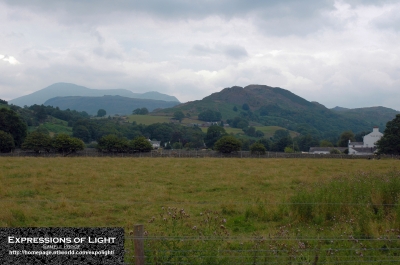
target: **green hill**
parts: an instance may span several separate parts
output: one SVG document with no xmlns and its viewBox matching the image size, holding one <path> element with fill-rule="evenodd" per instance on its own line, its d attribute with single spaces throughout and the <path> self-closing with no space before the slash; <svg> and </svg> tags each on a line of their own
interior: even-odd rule
<svg viewBox="0 0 400 265">
<path fill-rule="evenodd" d="M 244 87 L 234 86 L 212 94 L 200 100 L 178 105 L 170 109 L 166 109 L 157 111 L 158 114 L 171 114 L 177 110 L 181 110 L 192 117 L 207 109 L 220 112 L 223 120 L 231 119 L 235 117 L 241 117 L 254 122 L 267 126 L 280 126 L 304 134 L 308 133 L 316 135 L 321 134 L 338 134 L 343 131 L 350 130 L 357 132 L 370 130 L 374 124 L 368 120 L 360 119 L 356 117 L 345 116 L 327 108 L 319 103 L 308 101 L 287 90 L 281 88 L 262 85 L 251 85 Z M 243 109 L 244 104 L 248 105 L 248 110 Z M 236 105 L 237 111 L 233 110 Z"/>
<path fill-rule="evenodd" d="M 371 107 L 361 108 L 349 109 L 338 107 L 331 109 L 344 116 L 354 119 L 362 120 L 368 122 L 374 126 L 379 126 L 382 131 L 385 127 L 387 122 L 395 118 L 396 115 L 400 113 L 400 112 L 393 109 L 388 108 L 380 106 L 375 107 Z"/>
</svg>

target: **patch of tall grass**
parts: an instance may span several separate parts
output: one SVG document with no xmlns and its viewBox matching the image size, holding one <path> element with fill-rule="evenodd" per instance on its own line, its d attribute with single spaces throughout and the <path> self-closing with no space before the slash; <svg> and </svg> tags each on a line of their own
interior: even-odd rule
<svg viewBox="0 0 400 265">
<path fill-rule="evenodd" d="M 291 205 L 290 209 L 293 219 L 300 223 L 301 222 L 312 223 L 320 225 L 327 225 L 339 222 L 345 222 L 354 224 L 355 231 L 364 236 L 373 236 L 374 233 L 373 224 L 377 222 L 387 222 L 395 226 L 399 227 L 400 223 L 400 171 L 393 171 L 383 174 L 379 174 L 368 172 L 360 172 L 352 176 L 345 176 L 334 178 L 327 182 L 323 182 L 314 184 L 310 184 L 299 189 L 295 195 L 290 200 Z"/>
</svg>

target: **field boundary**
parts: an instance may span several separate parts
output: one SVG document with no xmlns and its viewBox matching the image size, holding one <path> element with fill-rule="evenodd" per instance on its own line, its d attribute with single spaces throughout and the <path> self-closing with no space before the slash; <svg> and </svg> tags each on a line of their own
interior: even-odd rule
<svg viewBox="0 0 400 265">
<path fill-rule="evenodd" d="M 163 157 L 184 158 L 316 158 L 353 159 L 379 159 L 383 158 L 388 159 L 400 159 L 400 156 L 394 155 L 357 155 L 335 154 L 319 154 L 272 152 L 267 152 L 264 154 L 253 154 L 249 151 L 242 151 L 226 154 L 211 150 L 153 150 L 149 152 L 100 152 L 92 148 L 86 148 L 85 150 L 72 153 L 65 153 L 45 152 L 37 153 L 30 151 L 25 151 L 18 149 L 10 153 L 0 153 L 0 157 L 150 157 L 159 158 Z"/>
</svg>

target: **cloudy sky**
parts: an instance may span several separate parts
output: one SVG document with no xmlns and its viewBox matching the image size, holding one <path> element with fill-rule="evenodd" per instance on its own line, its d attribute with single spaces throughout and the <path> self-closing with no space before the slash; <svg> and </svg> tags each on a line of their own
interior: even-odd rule
<svg viewBox="0 0 400 265">
<path fill-rule="evenodd" d="M 183 102 L 202 98 L 225 87 L 259 84 L 284 88 L 311 101 L 317 101 L 330 108 L 337 106 L 350 107 L 386 106 L 400 111 L 400 2 L 388 0 L 256 0 L 252 1 L 236 0 L 112 0 L 71 0 L 59 1 L 37 0 L 0 0 L 0 98 L 8 100 L 34 92 L 56 82 L 68 82 L 99 89 L 124 88 L 136 92 L 157 91 L 175 96 Z"/>
</svg>

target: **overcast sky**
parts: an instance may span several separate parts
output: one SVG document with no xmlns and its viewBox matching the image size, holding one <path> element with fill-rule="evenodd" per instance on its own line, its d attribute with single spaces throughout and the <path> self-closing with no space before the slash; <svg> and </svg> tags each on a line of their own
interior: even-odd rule
<svg viewBox="0 0 400 265">
<path fill-rule="evenodd" d="M 353 108 L 358 107 L 383 106 L 400 110 L 400 1 L 356 0 L 256 0 L 252 1 L 232 0 L 84 0 L 53 1 L 43 0 L 0 0 L 0 98 L 8 100 L 31 93 L 57 82 L 67 82 L 99 89 L 124 88 L 136 92 L 157 91 L 175 96 L 182 102 L 200 99 L 210 94 L 235 85 L 261 84 L 286 89 L 310 101 L 317 101 L 330 108 L 337 106 Z"/>
</svg>

